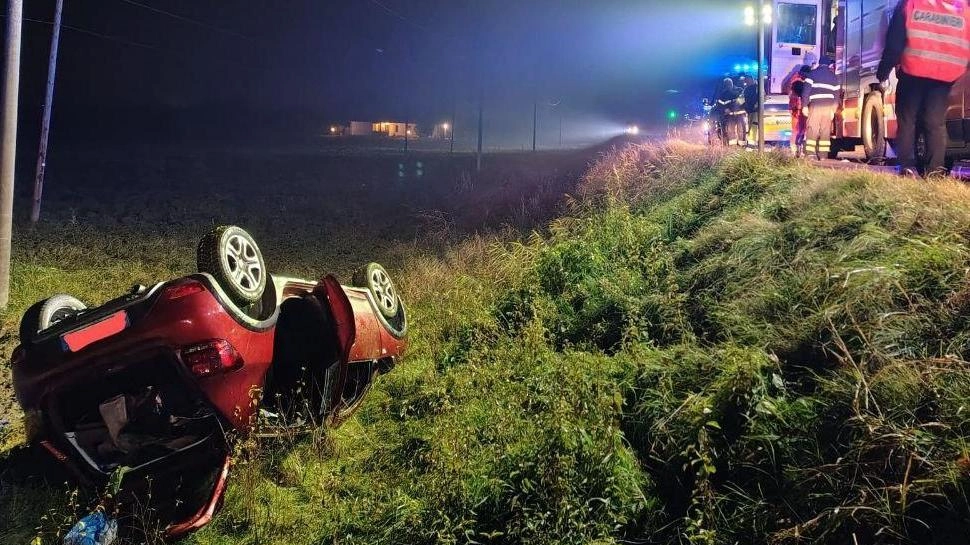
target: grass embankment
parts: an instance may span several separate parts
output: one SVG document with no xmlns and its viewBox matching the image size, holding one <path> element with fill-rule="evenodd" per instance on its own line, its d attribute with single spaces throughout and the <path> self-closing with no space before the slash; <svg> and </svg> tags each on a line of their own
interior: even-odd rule
<svg viewBox="0 0 970 545">
<path fill-rule="evenodd" d="M 567 216 L 552 223 L 546 233 L 516 244 L 475 237 L 454 248 L 445 258 L 413 257 L 399 276 L 413 316 L 412 349 L 402 366 L 381 379 L 358 416 L 323 440 L 253 446 L 240 456 L 224 512 L 191 543 L 609 543 L 962 543 L 970 526 L 967 494 L 970 465 L 970 275 L 970 190 L 954 182 L 923 184 L 873 174 L 807 169 L 778 155 L 715 157 L 707 150 L 672 146 L 656 148 L 632 147 L 608 156 L 591 169 Z"/>
<path fill-rule="evenodd" d="M 598 152 L 594 149 L 557 152 L 486 154 L 482 173 L 477 173 L 473 154 L 388 154 L 366 149 L 344 156 L 315 151 L 232 148 L 201 149 L 190 145 L 146 148 L 135 144 L 60 149 L 51 158 L 40 224 L 29 224 L 32 184 L 21 183 L 16 207 L 10 307 L 0 314 L 0 420 L 18 421 L 6 362 L 17 343 L 18 319 L 30 304 L 59 292 L 73 294 L 91 306 L 112 299 L 136 283 L 149 285 L 195 271 L 195 246 L 199 238 L 218 224 L 241 224 L 257 238 L 272 273 L 311 278 L 330 271 L 347 280 L 354 269 L 371 260 L 399 270 L 408 255 L 438 251 L 472 233 L 504 224 L 525 232 L 553 217 L 563 192 L 571 190 Z M 0 453 L 4 443 L 0 423 Z"/>
<path fill-rule="evenodd" d="M 970 368 L 965 360 L 970 339 L 970 280 L 967 276 L 970 191 L 955 183 L 924 185 L 868 174 L 805 169 L 778 156 L 713 158 L 703 150 L 633 148 L 607 157 L 592 169 L 572 214 L 551 224 L 548 234 L 514 245 L 472 239 L 445 258 L 411 262 L 401 279 L 414 311 L 413 348 L 404 366 L 382 380 L 360 417 L 335 433 L 325 449 L 306 443 L 278 456 L 253 460 L 239 470 L 226 510 L 213 525 L 194 538 L 198 543 L 338 541 L 368 543 L 486 542 L 575 543 L 620 540 L 663 543 L 872 542 L 959 540 L 966 536 Z"/>
</svg>

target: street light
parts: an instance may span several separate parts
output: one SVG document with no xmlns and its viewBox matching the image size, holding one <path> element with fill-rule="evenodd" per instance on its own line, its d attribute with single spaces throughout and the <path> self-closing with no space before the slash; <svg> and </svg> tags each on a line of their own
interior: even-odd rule
<svg viewBox="0 0 970 545">
<path fill-rule="evenodd" d="M 757 80 L 758 88 L 758 152 L 764 152 L 764 132 L 765 72 L 764 68 L 765 52 L 765 28 L 772 22 L 772 7 L 763 0 L 758 0 L 759 6 L 757 10 L 752 6 L 746 6 L 744 10 L 744 21 L 746 25 L 753 26 L 757 24 L 758 30 L 757 34 L 758 38 L 758 60 L 755 66 L 758 74 Z"/>
<path fill-rule="evenodd" d="M 442 126 L 444 133 L 445 138 L 449 138 L 449 153 L 453 153 L 454 149 L 454 131 L 449 123 L 445 121 Z M 452 119 L 454 122 L 454 117 Z"/>
<path fill-rule="evenodd" d="M 753 26 L 757 23 L 756 16 L 756 9 L 752 6 L 746 6 L 744 10 L 744 21 L 747 26 Z M 765 4 L 761 6 L 762 18 L 762 23 L 765 25 L 770 25 L 772 16 L 772 8 L 770 4 Z"/>
<path fill-rule="evenodd" d="M 549 107 L 557 109 L 559 115 L 558 123 L 559 121 L 559 148 L 562 149 L 563 145 L 563 111 L 560 107 L 562 103 L 562 99 L 554 99 L 549 101 Z"/>
<path fill-rule="evenodd" d="M 539 105 L 537 99 L 534 104 L 532 151 L 536 151 L 537 147 L 537 137 Z M 561 105 L 562 101 L 561 99 L 551 99 L 543 105 L 552 108 L 556 108 Z M 562 110 L 559 110 L 559 146 L 562 147 L 562 135 L 563 131 L 562 126 Z"/>
</svg>

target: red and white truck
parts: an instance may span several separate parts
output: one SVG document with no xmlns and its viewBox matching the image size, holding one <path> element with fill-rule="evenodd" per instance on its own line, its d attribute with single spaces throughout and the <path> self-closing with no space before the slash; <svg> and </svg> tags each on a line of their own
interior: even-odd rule
<svg viewBox="0 0 970 545">
<path fill-rule="evenodd" d="M 875 76 L 881 58 L 889 22 L 898 0 L 772 0 L 772 27 L 768 52 L 769 68 L 767 90 L 770 95 L 782 94 L 786 89 L 785 84 L 803 63 L 805 54 L 811 52 L 820 58 L 825 54 L 835 59 L 837 72 L 843 89 L 841 105 L 834 123 L 833 151 L 852 151 L 861 145 L 868 160 L 880 160 L 891 154 L 896 132 L 895 97 L 896 81 L 894 72 L 884 89 Z M 970 116 L 968 112 L 970 89 L 966 76 L 953 86 L 947 115 L 948 157 L 962 157 L 970 155 Z"/>
</svg>

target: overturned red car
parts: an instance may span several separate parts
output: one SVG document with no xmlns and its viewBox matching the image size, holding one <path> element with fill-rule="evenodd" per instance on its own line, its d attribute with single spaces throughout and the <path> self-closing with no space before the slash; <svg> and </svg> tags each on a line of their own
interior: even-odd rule
<svg viewBox="0 0 970 545">
<path fill-rule="evenodd" d="M 123 486 L 133 494 L 150 491 L 154 498 L 179 497 L 162 516 L 168 537 L 177 537 L 207 524 L 222 500 L 230 465 L 230 432 L 251 433 L 260 422 L 280 420 L 280 426 L 337 425 L 353 413 L 377 376 L 392 369 L 406 345 L 407 315 L 395 285 L 382 266 L 372 263 L 355 273 L 351 287 L 342 285 L 330 274 L 317 281 L 271 276 L 253 238 L 240 227 L 223 225 L 205 236 L 198 246 L 198 273 L 148 287 L 136 286 L 128 293 L 92 309 L 69 295 L 56 295 L 35 304 L 24 314 L 20 328 L 21 345 L 14 352 L 12 368 L 16 396 L 26 415 L 28 439 L 71 469 L 82 481 L 99 487 L 123 469 Z"/>
</svg>

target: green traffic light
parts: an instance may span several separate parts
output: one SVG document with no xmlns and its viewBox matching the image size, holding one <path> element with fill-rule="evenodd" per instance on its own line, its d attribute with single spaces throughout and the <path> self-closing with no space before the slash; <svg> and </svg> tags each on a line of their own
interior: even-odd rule
<svg viewBox="0 0 970 545">
<path fill-rule="evenodd" d="M 676 111 L 672 110 L 668 112 L 667 117 L 672 120 L 676 118 L 678 116 L 677 115 Z"/>
</svg>

